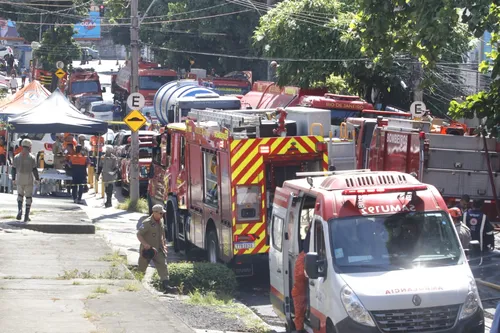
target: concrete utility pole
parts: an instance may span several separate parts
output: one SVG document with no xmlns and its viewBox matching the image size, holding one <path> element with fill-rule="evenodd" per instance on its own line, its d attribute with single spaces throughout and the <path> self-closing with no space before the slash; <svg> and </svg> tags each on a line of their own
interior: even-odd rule
<svg viewBox="0 0 500 333">
<path fill-rule="evenodd" d="M 131 58 L 130 62 L 131 66 L 131 76 L 130 80 L 131 88 L 131 93 L 138 92 L 138 74 L 139 52 L 139 29 L 138 6 L 138 0 L 131 0 Z M 131 202 L 131 206 L 136 207 L 139 197 L 139 146 L 138 131 L 133 131 L 131 137 L 131 149 L 130 180 L 130 189 L 129 193 Z"/>
<path fill-rule="evenodd" d="M 423 72 L 422 64 L 421 62 L 417 60 L 417 62 L 414 66 L 414 72 L 415 78 L 414 82 L 413 95 L 413 101 L 423 101 L 423 91 L 421 87 Z"/>
</svg>

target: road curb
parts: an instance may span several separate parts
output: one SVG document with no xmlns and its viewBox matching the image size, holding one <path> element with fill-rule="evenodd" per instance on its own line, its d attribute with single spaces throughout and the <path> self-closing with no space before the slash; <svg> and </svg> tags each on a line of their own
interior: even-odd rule
<svg viewBox="0 0 500 333">
<path fill-rule="evenodd" d="M 499 285 L 485 281 L 484 281 L 480 279 L 475 279 L 476 282 L 484 286 L 486 286 L 490 288 L 494 289 L 498 291 L 500 291 L 500 285 Z"/>
<path fill-rule="evenodd" d="M 61 224 L 39 223 L 35 223 L 9 222 L 8 225 L 19 228 L 32 230 L 41 232 L 45 233 L 60 234 L 95 234 L 95 225 L 91 224 L 84 223 L 74 224 Z"/>
</svg>

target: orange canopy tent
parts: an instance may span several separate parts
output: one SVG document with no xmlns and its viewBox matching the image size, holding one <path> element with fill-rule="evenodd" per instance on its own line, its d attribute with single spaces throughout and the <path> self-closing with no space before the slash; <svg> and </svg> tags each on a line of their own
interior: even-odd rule
<svg viewBox="0 0 500 333">
<path fill-rule="evenodd" d="M 22 113 L 33 108 L 38 105 L 48 97 L 51 93 L 44 87 L 43 87 L 39 81 L 33 81 L 17 92 L 11 99 L 11 100 L 4 103 L 0 102 L 0 116 L 14 116 Z"/>
</svg>

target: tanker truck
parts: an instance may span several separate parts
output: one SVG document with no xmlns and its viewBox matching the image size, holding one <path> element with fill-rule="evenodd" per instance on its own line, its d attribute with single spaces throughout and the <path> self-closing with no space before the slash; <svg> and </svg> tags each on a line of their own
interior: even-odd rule
<svg viewBox="0 0 500 333">
<path fill-rule="evenodd" d="M 192 80 L 180 80 L 175 82 L 171 82 L 164 85 L 158 90 L 154 97 L 154 109 L 159 121 L 163 125 L 167 125 L 168 123 L 181 122 L 188 114 L 191 109 L 210 109 L 233 110 L 237 110 L 241 108 L 241 103 L 239 98 L 232 96 L 221 96 L 211 89 L 199 85 L 198 81 Z"/>
</svg>

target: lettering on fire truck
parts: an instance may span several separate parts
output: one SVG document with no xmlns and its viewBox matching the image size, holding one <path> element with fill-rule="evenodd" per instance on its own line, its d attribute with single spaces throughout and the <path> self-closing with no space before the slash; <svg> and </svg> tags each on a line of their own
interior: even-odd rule
<svg viewBox="0 0 500 333">
<path fill-rule="evenodd" d="M 425 286 L 427 287 L 423 287 L 411 288 L 413 287 L 403 288 L 389 289 L 385 291 L 385 295 L 391 294 L 412 293 L 428 291 L 444 291 L 443 287 L 439 286 Z"/>
<path fill-rule="evenodd" d="M 398 147 L 400 151 L 407 151 L 408 140 L 407 136 L 401 134 L 389 133 L 387 135 L 387 143 L 395 144 L 400 146 Z"/>
<path fill-rule="evenodd" d="M 361 214 L 364 215 L 374 214 L 381 213 L 402 212 L 412 212 L 416 211 L 416 207 L 412 204 L 408 205 L 395 204 L 395 205 L 390 204 L 386 204 L 384 205 L 378 205 L 365 207 L 360 209 Z"/>
<path fill-rule="evenodd" d="M 364 109 L 364 105 L 363 104 L 345 103 L 337 103 L 339 102 L 329 103 L 327 101 L 326 106 L 326 107 L 338 109 L 358 110 L 362 110 Z"/>
</svg>

